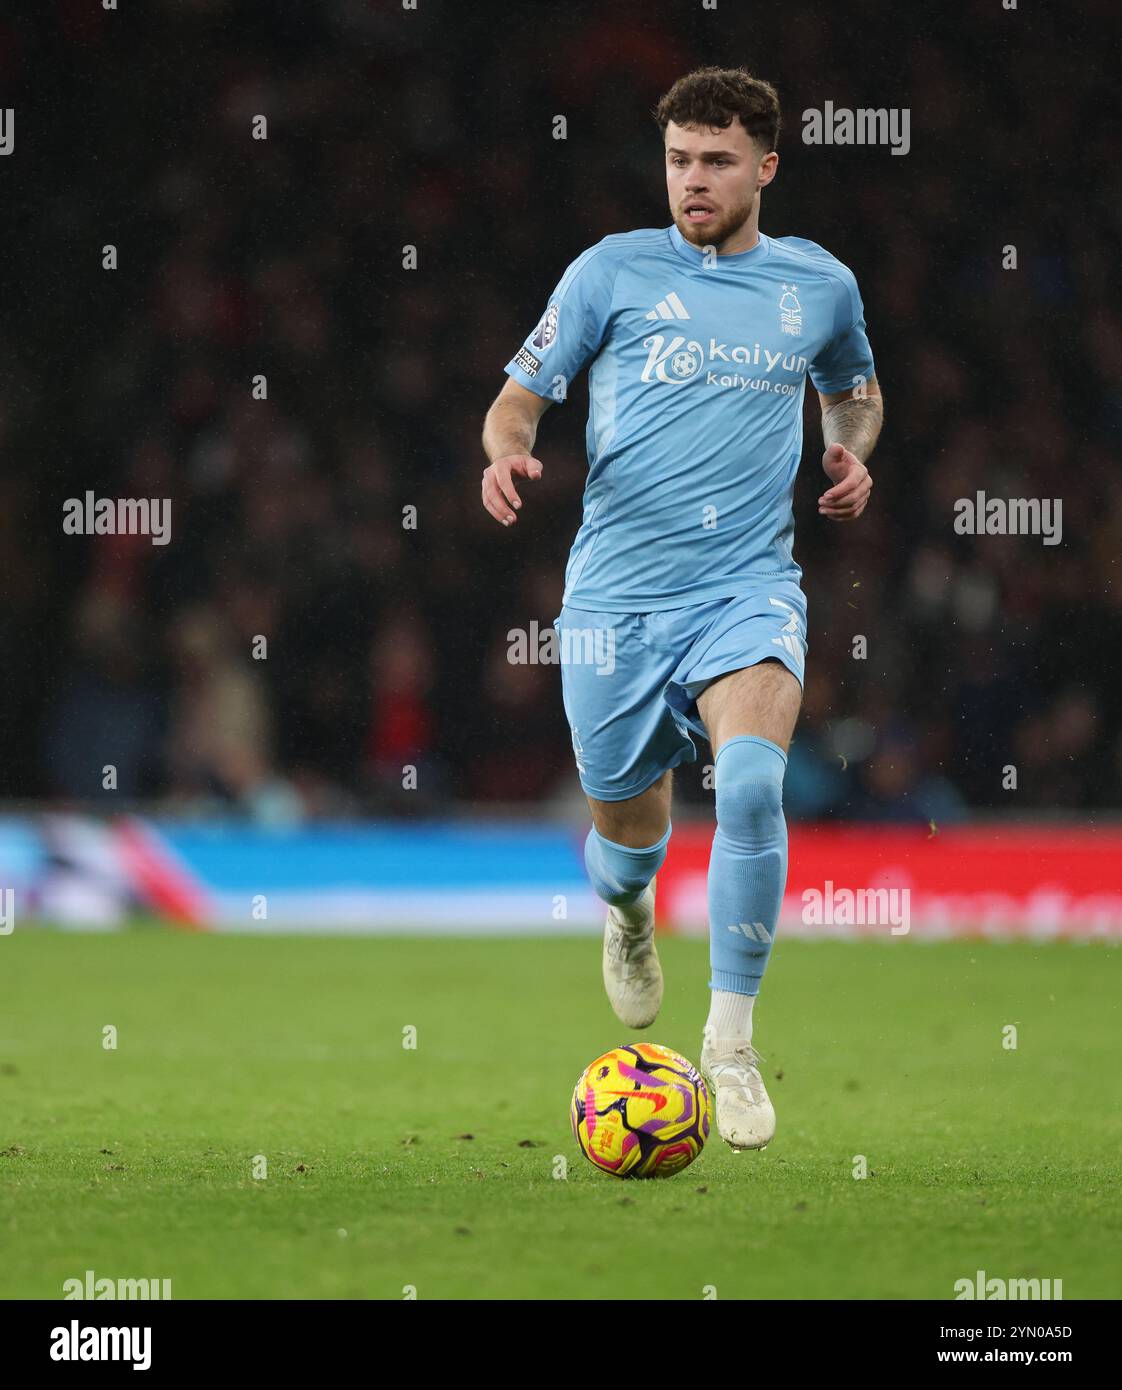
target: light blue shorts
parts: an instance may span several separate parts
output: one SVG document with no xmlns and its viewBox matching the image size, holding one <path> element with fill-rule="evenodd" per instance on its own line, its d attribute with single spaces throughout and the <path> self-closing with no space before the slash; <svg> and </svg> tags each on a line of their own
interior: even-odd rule
<svg viewBox="0 0 1122 1390">
<path fill-rule="evenodd" d="M 667 769 L 697 758 L 690 731 L 707 738 L 696 704 L 697 696 L 718 677 L 773 657 L 783 663 L 802 684 L 806 650 L 806 599 L 797 582 L 783 579 L 747 595 L 677 609 L 635 614 L 587 611 L 566 606 L 553 624 L 558 634 L 564 704 L 583 790 L 597 800 L 616 801 L 636 796 L 653 784 Z"/>
</svg>

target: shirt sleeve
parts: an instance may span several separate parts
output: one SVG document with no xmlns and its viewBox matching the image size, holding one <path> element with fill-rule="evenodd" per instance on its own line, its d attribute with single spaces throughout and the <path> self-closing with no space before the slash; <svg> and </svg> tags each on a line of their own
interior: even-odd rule
<svg viewBox="0 0 1122 1390">
<path fill-rule="evenodd" d="M 521 385 L 541 396 L 557 401 L 566 399 L 572 382 L 591 357 L 599 351 L 606 337 L 609 323 L 616 259 L 607 255 L 599 245 L 587 251 L 570 265 L 553 292 L 541 320 L 505 368 L 506 373 Z"/>
<path fill-rule="evenodd" d="M 863 306 L 855 278 L 847 270 L 845 278 L 836 282 L 834 333 L 810 364 L 809 373 L 812 383 L 818 391 L 829 394 L 850 390 L 862 381 L 868 383 L 875 374 L 874 360 L 866 331 Z"/>
</svg>

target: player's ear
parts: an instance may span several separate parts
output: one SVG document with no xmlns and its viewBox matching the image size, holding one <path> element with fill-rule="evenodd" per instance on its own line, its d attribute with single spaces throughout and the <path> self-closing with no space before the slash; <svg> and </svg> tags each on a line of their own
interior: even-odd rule
<svg viewBox="0 0 1122 1390">
<path fill-rule="evenodd" d="M 758 173 L 758 188 L 762 188 L 768 185 L 775 178 L 779 157 L 776 151 L 770 151 L 761 160 Z"/>
</svg>

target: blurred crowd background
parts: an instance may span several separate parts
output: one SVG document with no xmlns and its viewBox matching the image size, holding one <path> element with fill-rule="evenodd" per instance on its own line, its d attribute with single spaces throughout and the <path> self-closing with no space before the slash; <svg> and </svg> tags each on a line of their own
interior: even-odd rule
<svg viewBox="0 0 1122 1390">
<path fill-rule="evenodd" d="M 507 631 L 555 617 L 585 474 L 583 385 L 544 418 L 537 451 L 547 468 L 511 534 L 479 506 L 481 419 L 566 264 L 606 234 L 669 223 L 653 103 L 678 75 L 703 62 L 746 66 L 777 84 L 785 109 L 779 178 L 763 199 L 762 230 L 818 240 L 856 271 L 887 408 L 871 509 L 854 527 L 821 521 L 818 404 L 809 403 L 794 545 L 810 603 L 808 683 L 786 785 L 790 816 L 951 821 L 977 813 L 1089 812 L 1122 806 L 1122 469 L 1122 163 L 1113 72 L 1086 59 L 1118 42 L 1114 0 L 1006 10 L 995 0 L 918 8 L 883 1 L 766 5 L 567 0 L 566 5 L 328 0 L 315 4 L 172 0 L 111 12 L 75 0 L 0 19 L 0 93 L 16 114 L 16 151 L 0 161 L 6 280 L 0 330 L 0 544 L 4 794 L 67 803 L 103 802 L 102 766 L 116 766 L 119 798 L 280 821 L 353 812 L 409 816 L 463 803 L 572 805 L 579 796 L 555 666 L 510 664 Z M 62 534 L 62 502 L 90 489 L 100 496 L 172 498 L 172 542 Z M 804 146 L 800 112 L 825 104 L 910 108 L 912 151 Z M 1063 498 L 1063 542 L 954 534 L 954 502 L 981 489 L 990 496 Z M 678 778 L 680 798 L 701 808 L 704 755 Z M 250 137 L 254 115 L 268 116 L 268 140 Z M 102 269 L 103 245 L 117 246 L 118 269 Z M 851 656 L 854 635 L 867 636 L 867 660 Z"/>
</svg>

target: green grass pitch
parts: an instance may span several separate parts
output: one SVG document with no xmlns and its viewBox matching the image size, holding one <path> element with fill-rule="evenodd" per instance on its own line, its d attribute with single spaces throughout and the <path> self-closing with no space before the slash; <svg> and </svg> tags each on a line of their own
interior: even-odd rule
<svg viewBox="0 0 1122 1390">
<path fill-rule="evenodd" d="M 270 938 L 187 936 L 152 929 L 83 937 L 22 928 L 0 943 L 0 1297 L 60 1298 L 68 1277 L 171 1278 L 173 1298 L 380 1298 L 571 1298 L 837 1298 L 951 1298 L 956 1278 L 1062 1278 L 1064 1299 L 1122 1297 L 1122 1073 L 1119 1066 L 1122 954 L 1104 945 L 890 941 L 818 944 L 779 941 L 757 1012 L 756 1035 L 780 1124 L 766 1152 L 735 1154 L 714 1136 L 693 1167 L 668 1181 L 621 1181 L 596 1172 L 578 1153 L 567 1124 L 570 1091 L 585 1063 L 626 1038 L 603 997 L 598 939 Z M 650 1037 L 697 1059 L 707 999 L 705 942 L 662 938 L 667 1000 Z M 855 1155 L 865 1155 L 870 1176 L 854 1179 Z M 1017 1027 L 1017 1049 L 1002 1047 L 1006 1025 Z M 104 1027 L 117 1028 L 117 1049 L 103 1048 Z M 267 1159 L 267 1178 L 253 1178 L 255 1155 Z M 417 1029 L 415 1050 L 401 1046 L 408 1026 Z"/>
</svg>

